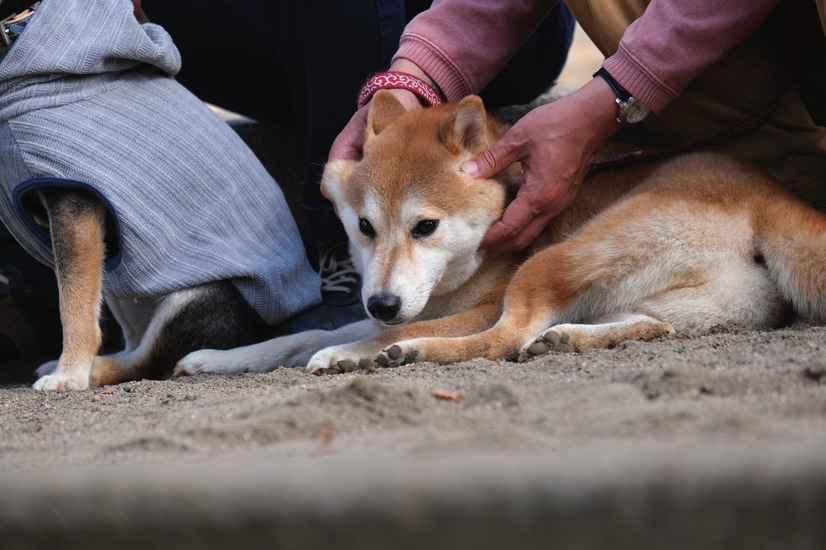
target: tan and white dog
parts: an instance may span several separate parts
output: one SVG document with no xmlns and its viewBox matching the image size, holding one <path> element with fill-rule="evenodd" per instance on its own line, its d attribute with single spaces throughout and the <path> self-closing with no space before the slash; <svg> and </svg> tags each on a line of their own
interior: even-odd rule
<svg viewBox="0 0 826 550">
<path fill-rule="evenodd" d="M 59 359 L 39 366 L 34 388 L 40 390 L 84 389 L 139 379 L 168 377 L 177 361 L 191 351 L 208 346 L 226 348 L 260 340 L 264 333 L 224 281 L 211 282 L 157 296 L 136 299 L 103 297 L 103 267 L 107 242 L 113 241 L 111 224 L 106 224 L 106 210 L 99 200 L 85 192 L 71 189 L 49 188 L 36 191 L 30 205 L 36 221 L 50 232 L 55 261 L 63 336 L 63 348 Z M 108 356 L 97 356 L 101 343 L 101 304 L 104 300 L 123 331 L 125 350 Z"/>
<path fill-rule="evenodd" d="M 179 361 L 176 373 L 261 371 L 306 363 L 310 373 L 336 373 L 371 365 L 396 366 L 414 361 L 455 362 L 475 358 L 529 358 L 552 350 L 571 351 L 610 347 L 629 339 L 649 339 L 676 332 L 702 332 L 718 326 L 763 330 L 784 324 L 795 312 L 818 322 L 826 318 L 826 218 L 760 172 L 727 157 L 709 153 L 690 154 L 661 163 L 647 163 L 593 173 L 586 179 L 574 204 L 554 220 L 526 254 L 498 254 L 477 249 L 488 227 L 499 218 L 507 202 L 505 181 L 476 180 L 461 171 L 460 164 L 499 140 L 505 129 L 485 113 L 480 99 L 472 96 L 456 104 L 407 113 L 390 93 L 377 93 L 370 111 L 363 160 L 331 162 L 324 175 L 323 191 L 333 201 L 349 235 L 353 259 L 363 274 L 363 301 L 372 318 L 332 332 L 311 331 L 229 351 L 198 351 Z"/>
</svg>

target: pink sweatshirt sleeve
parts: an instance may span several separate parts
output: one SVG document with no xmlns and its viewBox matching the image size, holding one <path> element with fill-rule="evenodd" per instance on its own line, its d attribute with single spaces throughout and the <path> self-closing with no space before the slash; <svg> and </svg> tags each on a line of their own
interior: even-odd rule
<svg viewBox="0 0 826 550">
<path fill-rule="evenodd" d="M 754 31 L 767 17 L 778 0 L 652 0 L 644 14 L 627 29 L 615 54 L 605 61 L 605 68 L 626 88 L 656 113 L 678 97 L 688 84 Z M 471 93 L 478 93 L 504 66 L 555 4 L 555 0 L 523 0 L 519 1 L 487 0 L 436 0 L 431 8 L 412 20 L 402 35 L 399 49 L 394 58 L 406 58 L 417 64 L 442 88 L 448 100 L 455 101 Z"/>
<path fill-rule="evenodd" d="M 469 94 L 481 91 L 505 65 L 510 58 L 523 45 L 530 35 L 557 2 L 556 0 L 525 0 L 513 1 L 491 0 L 436 0 L 431 7 L 414 18 L 405 29 L 400 41 L 400 47 L 394 58 L 405 58 L 417 64 L 439 85 L 449 101 L 456 101 Z"/>
<path fill-rule="evenodd" d="M 621 85 L 656 113 L 679 96 L 689 83 L 709 68 L 726 53 L 758 28 L 779 0 L 652 0 L 643 15 L 631 24 L 622 37 L 617 52 L 605 61 L 604 66 Z"/>
</svg>

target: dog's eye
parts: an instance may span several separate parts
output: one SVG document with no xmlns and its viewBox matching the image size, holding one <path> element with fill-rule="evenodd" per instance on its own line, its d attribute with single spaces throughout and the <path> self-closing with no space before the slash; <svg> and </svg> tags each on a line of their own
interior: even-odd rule
<svg viewBox="0 0 826 550">
<path fill-rule="evenodd" d="M 428 236 L 435 231 L 439 224 L 438 220 L 422 220 L 413 228 L 412 232 L 413 238 L 420 238 Z"/>
<path fill-rule="evenodd" d="M 375 237 L 375 231 L 369 221 L 363 218 L 359 218 L 359 230 L 365 235 L 371 239 Z"/>
</svg>

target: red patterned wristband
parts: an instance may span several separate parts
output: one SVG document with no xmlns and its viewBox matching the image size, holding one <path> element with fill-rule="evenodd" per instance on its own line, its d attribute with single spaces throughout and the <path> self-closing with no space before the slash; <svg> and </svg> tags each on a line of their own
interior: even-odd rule
<svg viewBox="0 0 826 550">
<path fill-rule="evenodd" d="M 385 89 L 404 89 L 412 92 L 421 98 L 431 106 L 441 105 L 444 101 L 442 95 L 434 88 L 416 76 L 404 72 L 396 71 L 390 71 L 388 72 L 378 73 L 370 77 L 364 85 L 361 90 L 358 97 L 358 108 L 361 108 L 369 102 L 372 97 L 378 90 Z"/>
</svg>

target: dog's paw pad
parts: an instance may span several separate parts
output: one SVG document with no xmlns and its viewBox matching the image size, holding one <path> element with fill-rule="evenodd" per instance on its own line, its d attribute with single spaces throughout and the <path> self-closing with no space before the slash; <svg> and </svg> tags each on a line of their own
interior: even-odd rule
<svg viewBox="0 0 826 550">
<path fill-rule="evenodd" d="M 567 353 L 576 351 L 571 341 L 571 334 L 568 332 L 560 328 L 554 328 L 552 327 L 543 332 L 540 336 L 540 339 L 548 345 L 552 349 L 559 352 L 563 352 Z"/>
<path fill-rule="evenodd" d="M 553 327 L 544 331 L 541 335 L 525 344 L 519 354 L 519 360 L 524 361 L 543 355 L 551 351 L 564 352 L 571 352 L 575 350 L 570 341 L 570 333 L 555 327 Z"/>
<path fill-rule="evenodd" d="M 357 361 L 354 361 L 349 359 L 345 359 L 337 362 L 336 365 L 338 372 L 343 373 L 350 372 L 367 369 L 370 363 L 370 359 L 362 358 Z"/>
<path fill-rule="evenodd" d="M 355 360 L 347 358 L 335 359 L 333 355 L 321 355 L 323 350 L 311 359 L 306 368 L 307 373 L 319 375 L 326 374 L 339 374 L 367 369 L 370 364 L 370 360 L 366 358 L 362 358 Z"/>
<path fill-rule="evenodd" d="M 548 344 L 542 340 L 537 340 L 530 344 L 527 349 L 527 354 L 535 356 L 542 355 L 549 352 L 552 348 Z"/>
<path fill-rule="evenodd" d="M 394 345 L 387 349 L 387 355 L 390 360 L 397 360 L 402 357 L 402 351 L 399 345 Z"/>
<path fill-rule="evenodd" d="M 337 369 L 343 373 L 348 372 L 352 372 L 358 370 L 362 370 L 366 369 L 369 365 L 369 359 L 363 358 L 356 361 L 347 359 L 339 361 L 336 364 Z"/>
<path fill-rule="evenodd" d="M 401 346 L 397 344 L 395 344 L 379 352 L 375 360 L 380 366 L 388 368 L 394 368 L 403 365 L 412 363 L 416 361 L 419 355 L 418 350 L 412 350 L 405 354 Z"/>
<path fill-rule="evenodd" d="M 563 338 L 567 340 L 567 335 L 560 336 L 559 332 L 553 329 L 548 329 L 541 334 L 539 338 L 541 341 L 546 343 L 549 347 L 549 349 L 554 349 L 562 343 Z"/>
<path fill-rule="evenodd" d="M 329 366 L 325 367 L 315 367 L 311 369 L 308 369 L 308 373 L 316 375 L 322 375 L 326 374 L 328 375 L 337 374 L 341 374 L 342 371 L 337 364 Z"/>
<path fill-rule="evenodd" d="M 356 363 L 351 360 L 346 359 L 337 362 L 335 366 L 339 372 L 350 372 L 356 368 Z"/>
</svg>

